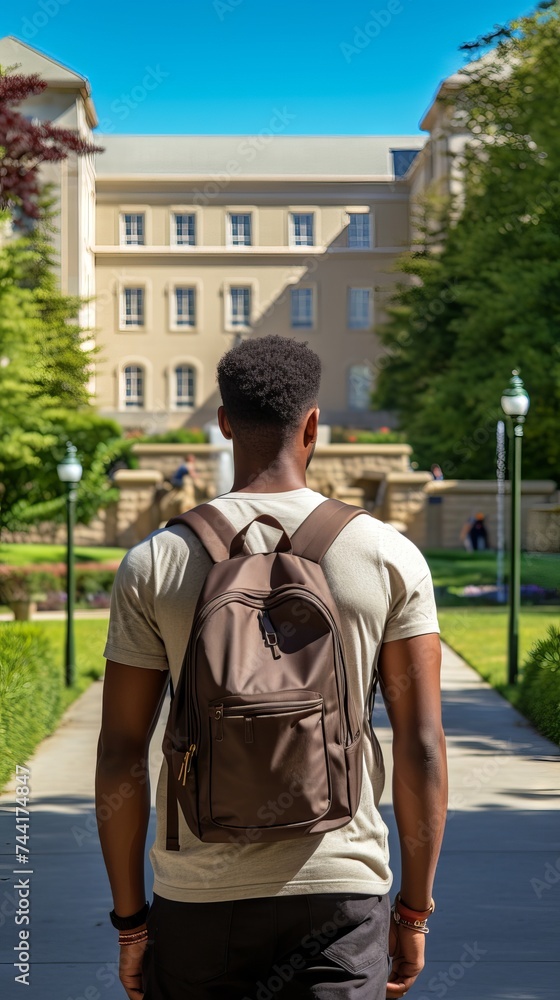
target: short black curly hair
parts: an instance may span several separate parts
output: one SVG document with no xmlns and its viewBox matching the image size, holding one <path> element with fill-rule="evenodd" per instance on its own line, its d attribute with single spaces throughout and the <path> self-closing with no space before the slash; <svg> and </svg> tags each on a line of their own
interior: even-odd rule
<svg viewBox="0 0 560 1000">
<path fill-rule="evenodd" d="M 217 378 L 224 408 L 233 430 L 241 440 L 248 439 L 249 433 L 253 444 L 260 429 L 268 432 L 271 445 L 284 442 L 293 434 L 307 410 L 317 405 L 321 374 L 321 361 L 317 354 L 308 347 L 307 343 L 275 335 L 245 339 L 222 356 L 217 367 Z"/>
</svg>

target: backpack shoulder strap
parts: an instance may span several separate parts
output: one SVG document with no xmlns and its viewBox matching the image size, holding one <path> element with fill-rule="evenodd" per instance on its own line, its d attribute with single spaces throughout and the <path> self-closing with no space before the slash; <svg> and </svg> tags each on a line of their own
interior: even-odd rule
<svg viewBox="0 0 560 1000">
<path fill-rule="evenodd" d="M 319 563 L 334 541 L 346 525 L 357 516 L 364 514 L 371 516 L 368 511 L 363 508 L 356 507 L 335 499 L 327 499 L 320 504 L 310 513 L 296 530 L 291 537 L 292 545 L 292 551 L 297 555 Z"/>
<path fill-rule="evenodd" d="M 196 535 L 215 564 L 228 558 L 231 543 L 238 533 L 227 517 L 209 503 L 203 503 L 188 511 L 171 519 L 167 522 L 166 527 L 178 524 L 184 524 Z"/>
</svg>

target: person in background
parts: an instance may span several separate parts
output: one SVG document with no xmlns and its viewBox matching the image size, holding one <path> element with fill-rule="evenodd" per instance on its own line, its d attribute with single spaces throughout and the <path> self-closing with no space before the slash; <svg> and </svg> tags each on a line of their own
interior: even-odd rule
<svg viewBox="0 0 560 1000">
<path fill-rule="evenodd" d="M 485 515 L 481 512 L 476 514 L 469 531 L 469 536 L 473 551 L 479 551 L 488 549 L 489 545 L 488 534 L 485 522 Z"/>
<path fill-rule="evenodd" d="M 171 485 L 175 488 L 180 489 L 184 487 L 184 478 L 188 476 L 191 478 L 194 487 L 198 486 L 200 482 L 199 478 L 196 472 L 195 461 L 195 456 L 191 453 L 186 455 L 183 462 L 176 470 L 170 478 Z"/>
<path fill-rule="evenodd" d="M 444 480 L 444 475 L 441 468 L 438 464 L 432 464 L 431 468 L 431 472 L 434 480 Z"/>
</svg>

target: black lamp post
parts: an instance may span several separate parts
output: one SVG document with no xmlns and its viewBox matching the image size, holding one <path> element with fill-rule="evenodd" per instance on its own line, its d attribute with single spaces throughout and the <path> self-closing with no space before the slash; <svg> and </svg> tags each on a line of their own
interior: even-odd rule
<svg viewBox="0 0 560 1000">
<path fill-rule="evenodd" d="M 518 651 L 520 592 L 521 522 L 521 470 L 523 426 L 530 403 L 530 399 L 517 370 L 513 370 L 508 389 L 504 390 L 501 399 L 501 406 L 509 421 L 512 431 L 511 463 L 510 474 L 511 496 L 511 530 L 509 592 L 508 653 L 508 684 L 516 684 L 518 672 Z"/>
<path fill-rule="evenodd" d="M 75 682 L 75 671 L 74 614 L 75 588 L 73 539 L 73 533 L 75 514 L 75 504 L 77 496 L 77 488 L 82 476 L 82 466 L 76 454 L 76 448 L 68 441 L 66 456 L 57 467 L 58 476 L 61 482 L 66 484 L 67 490 L 66 496 L 67 518 L 67 610 L 65 656 L 65 680 L 66 686 L 72 686 Z"/>
</svg>

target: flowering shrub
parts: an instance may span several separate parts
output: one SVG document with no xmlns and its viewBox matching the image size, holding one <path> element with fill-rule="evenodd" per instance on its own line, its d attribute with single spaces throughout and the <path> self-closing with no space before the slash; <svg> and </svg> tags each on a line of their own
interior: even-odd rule
<svg viewBox="0 0 560 1000">
<path fill-rule="evenodd" d="M 45 610 L 64 606 L 67 597 L 64 587 L 66 576 L 66 565 L 61 563 L 13 567 L 5 565 L 0 566 L 0 603 L 10 604 L 16 601 L 26 601 L 39 600 Z M 102 563 L 96 562 L 79 563 L 75 565 L 76 601 L 103 607 L 107 606 L 119 561 Z"/>
<path fill-rule="evenodd" d="M 365 430 L 337 427 L 331 428 L 331 439 L 332 443 L 385 444 L 406 443 L 406 437 L 402 432 L 396 431 L 384 426 L 375 430 Z"/>
</svg>

